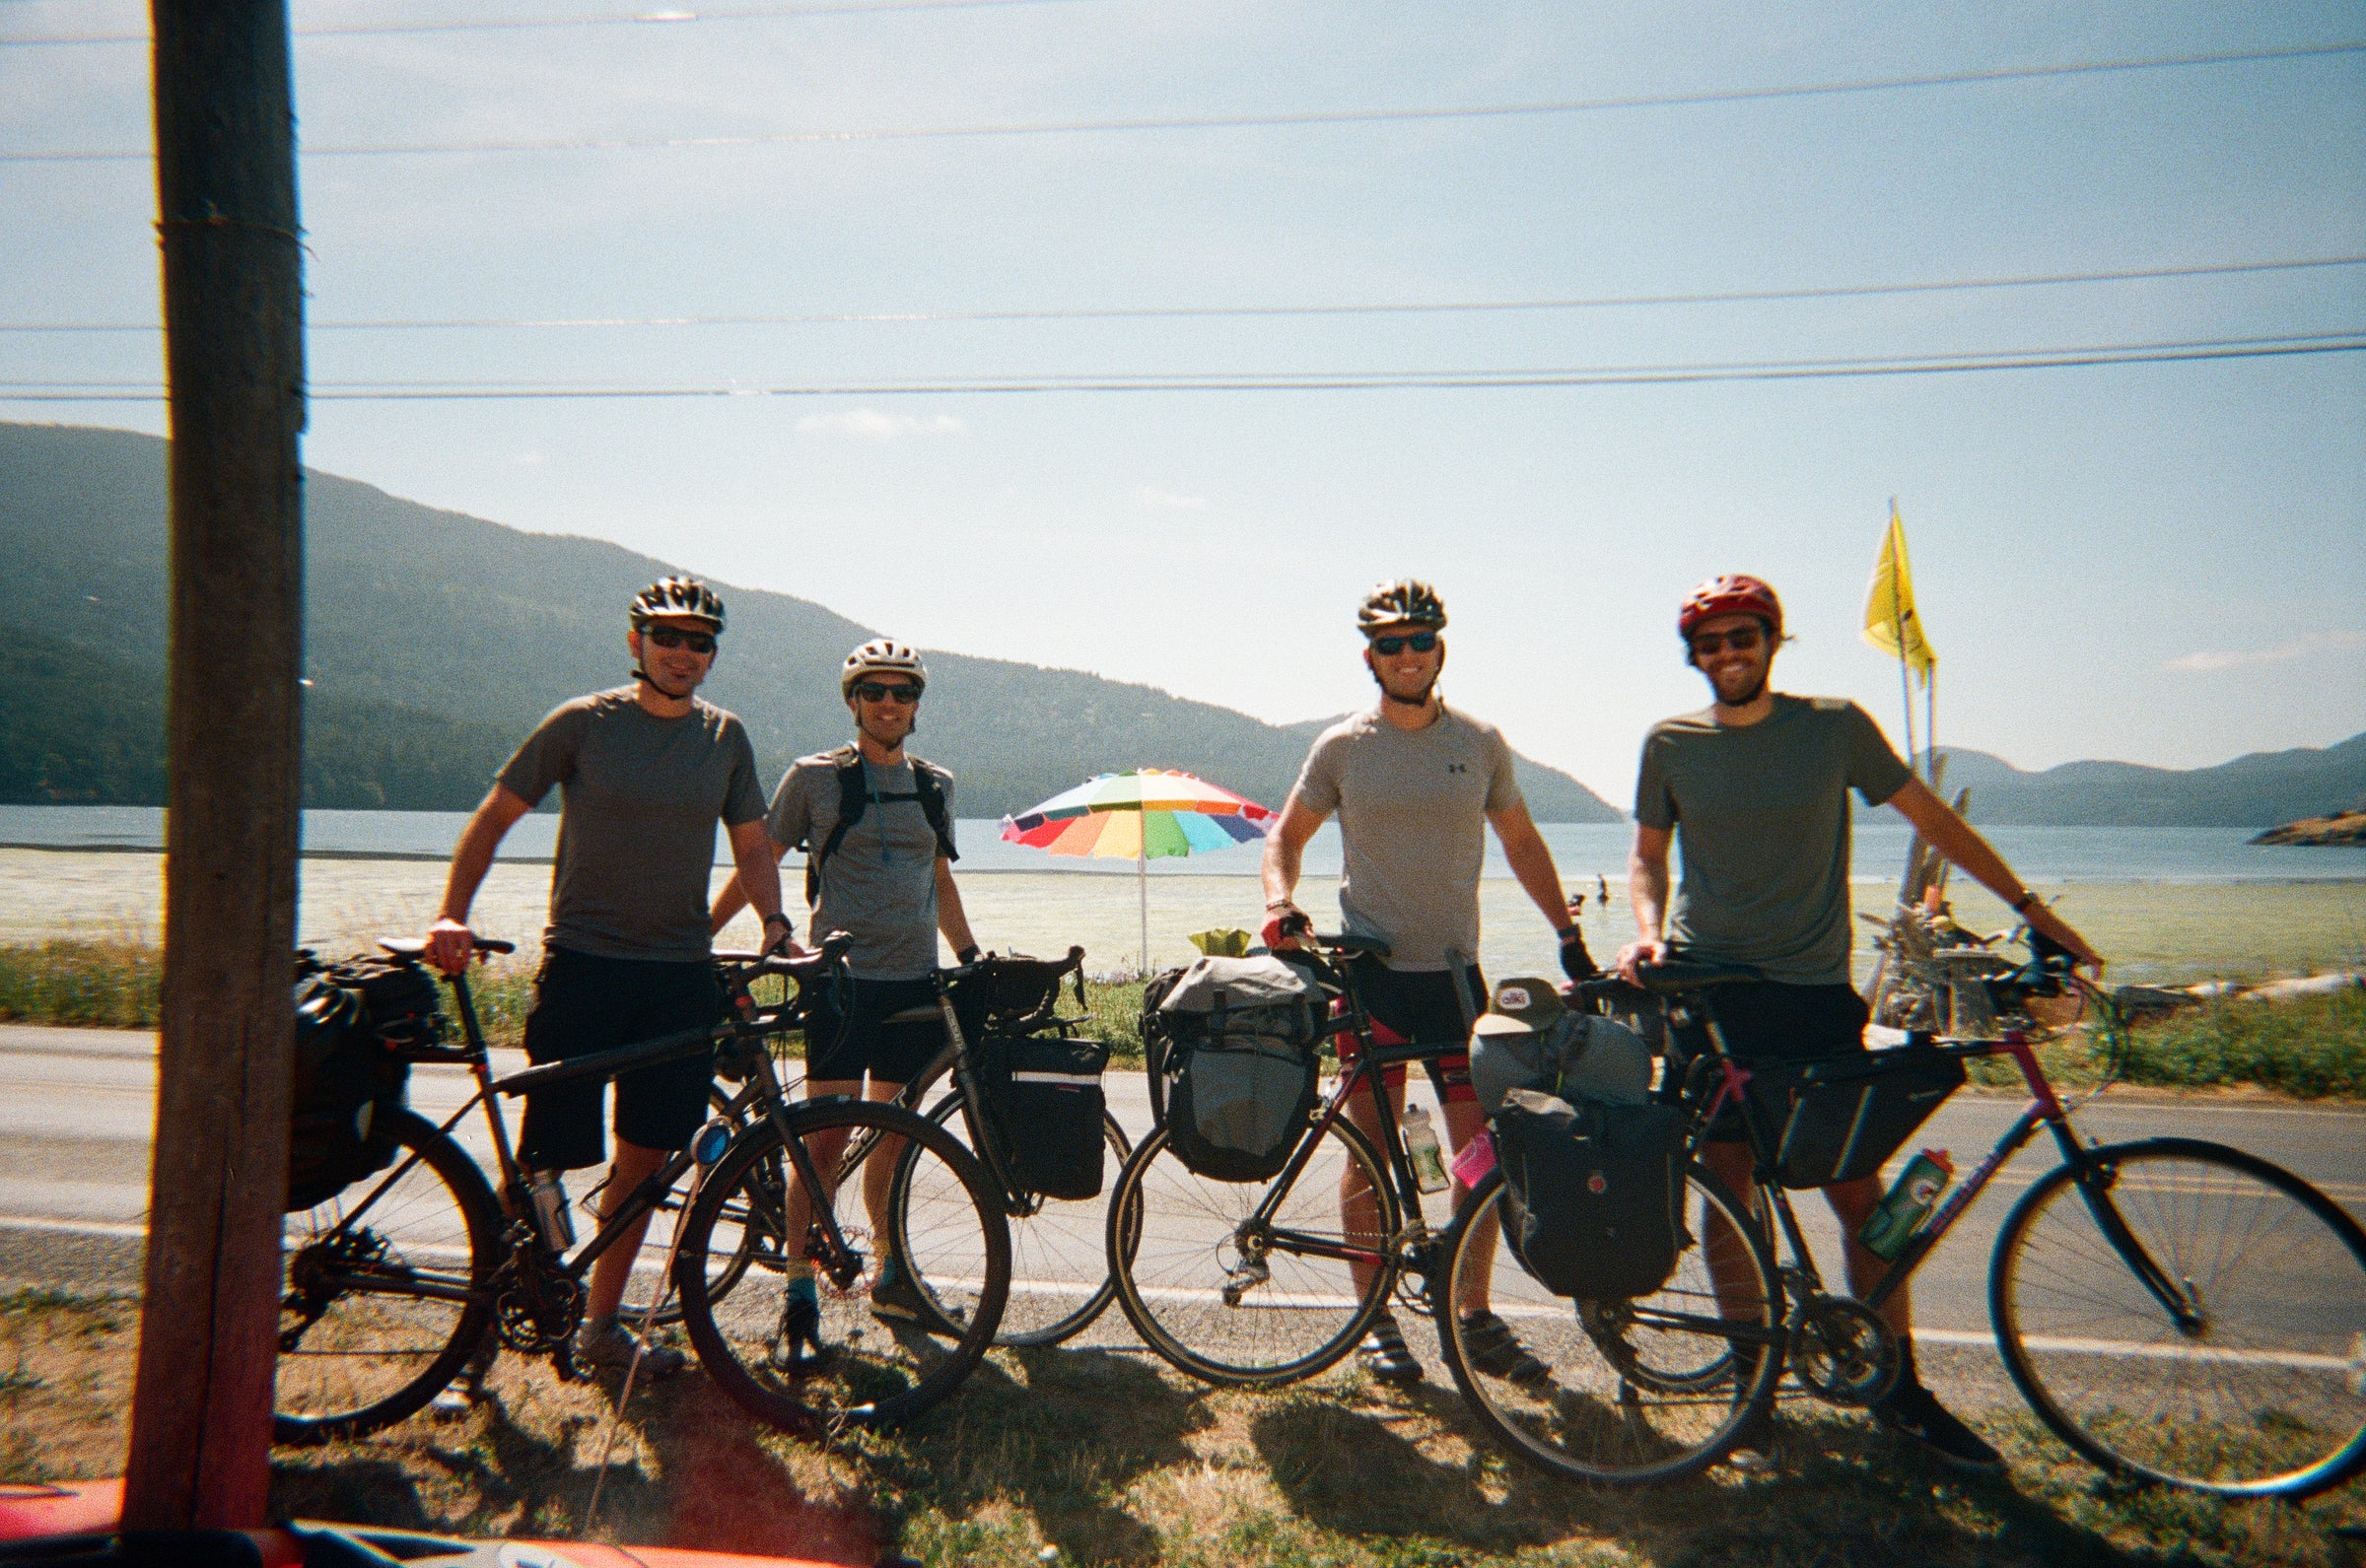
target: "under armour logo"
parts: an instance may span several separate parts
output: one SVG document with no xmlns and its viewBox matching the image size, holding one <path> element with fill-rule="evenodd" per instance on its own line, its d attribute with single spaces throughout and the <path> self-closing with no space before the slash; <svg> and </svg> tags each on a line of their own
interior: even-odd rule
<svg viewBox="0 0 2366 1568">
<path fill-rule="evenodd" d="M 1447 769 L 1448 773 L 1452 775 L 1464 775 L 1470 772 L 1469 764 L 1462 763 L 1449 763 Z"/>
</svg>

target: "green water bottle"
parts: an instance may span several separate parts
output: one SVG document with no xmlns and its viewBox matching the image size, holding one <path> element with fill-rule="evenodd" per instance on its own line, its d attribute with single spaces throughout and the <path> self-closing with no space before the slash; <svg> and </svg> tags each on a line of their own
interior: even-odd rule
<svg viewBox="0 0 2366 1568">
<path fill-rule="evenodd" d="M 1860 1230 L 1859 1239 L 1865 1249 L 1886 1261 L 1895 1259 L 1936 1204 L 1954 1175 L 1947 1151 L 1924 1149 L 1906 1167 Z"/>
</svg>

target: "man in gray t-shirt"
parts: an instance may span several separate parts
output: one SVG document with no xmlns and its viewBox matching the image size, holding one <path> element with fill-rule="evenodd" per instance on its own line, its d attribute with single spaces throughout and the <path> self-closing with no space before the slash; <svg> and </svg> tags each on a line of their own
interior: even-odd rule
<svg viewBox="0 0 2366 1568">
<path fill-rule="evenodd" d="M 1445 656 L 1443 604 L 1427 584 L 1409 579 L 1379 584 L 1359 608 L 1365 665 L 1380 690 L 1376 707 L 1333 725 L 1318 737 L 1266 846 L 1263 869 L 1269 946 L 1291 946 L 1310 924 L 1293 900 L 1305 846 L 1326 818 L 1338 813 L 1345 858 L 1340 900 L 1347 927 L 1387 943 L 1387 956 L 1361 955 L 1352 965 L 1357 993 L 1370 1016 L 1377 1044 L 1450 1044 L 1457 1048 L 1430 1064 L 1449 1142 L 1459 1149 L 1485 1122 L 1470 1085 L 1468 1044 L 1472 1024 L 1490 992 L 1476 961 L 1480 936 L 1479 888 L 1486 827 L 1493 826 L 1515 876 L 1560 936 L 1569 972 L 1591 974 L 1573 913 L 1515 781 L 1511 749 L 1494 726 L 1447 708 L 1435 689 Z M 1479 1266 L 1455 1306 L 1467 1319 L 1463 1339 L 1492 1374 L 1532 1382 L 1550 1374 L 1489 1308 L 1486 1266 Z M 1391 1315 L 1383 1311 L 1359 1350 L 1365 1371 L 1383 1381 L 1410 1382 L 1423 1376 Z M 1378 1221 L 1369 1192 L 1343 1192 L 1343 1213 L 1350 1234 L 1368 1233 Z M 1375 1109 L 1360 1097 L 1350 1102 L 1349 1115 L 1369 1137 L 1380 1137 Z M 1404 1106 L 1405 1072 L 1387 1068 L 1382 1081 L 1397 1113 Z M 1343 1060 L 1354 1060 L 1358 1044 L 1346 1034 L 1336 1038 Z M 1351 1265 L 1357 1292 L 1370 1288 L 1369 1270 Z"/>
<path fill-rule="evenodd" d="M 706 908 L 719 821 L 772 943 L 790 941 L 750 743 L 738 718 L 694 697 L 717 655 L 725 614 L 720 598 L 696 579 L 668 577 L 641 591 L 630 608 L 627 647 L 636 663 L 633 685 L 565 702 L 545 718 L 510 760 L 464 829 L 453 856 L 441 917 L 428 934 L 431 959 L 457 975 L 474 955 L 467 914 L 499 844 L 511 827 L 555 787 L 563 799 L 545 952 L 522 1043 L 534 1062 L 573 1057 L 713 1024 L 722 1005 L 710 956 Z M 619 1076 L 613 1102 L 618 1150 L 605 1189 L 603 1219 L 683 1145 L 705 1118 L 712 1056 L 702 1053 Z M 606 1154 L 599 1123 L 602 1083 L 564 1083 L 528 1095 L 518 1150 L 520 1162 L 555 1189 L 563 1171 L 597 1164 Z M 615 1317 L 646 1226 L 646 1217 L 594 1261 L 576 1354 L 594 1365 L 627 1365 L 635 1348 Z M 661 1373 L 681 1367 L 680 1352 L 657 1346 L 643 1363 Z"/>
<path fill-rule="evenodd" d="M 950 867 L 954 857 L 951 774 L 903 750 L 915 726 L 928 673 L 917 649 L 883 639 L 856 648 L 841 668 L 841 689 L 858 732 L 853 745 L 797 760 L 776 790 L 764 828 L 774 859 L 802 844 L 806 849 L 812 932 L 851 934 L 847 987 L 824 989 L 805 1027 L 807 1095 L 859 1095 L 892 1100 L 945 1043 L 935 1005 L 939 932 L 964 964 L 978 955 Z M 870 1299 L 873 1315 L 892 1322 L 926 1322 L 932 1314 L 898 1259 L 888 1254 Z M 811 1266 L 801 1261 L 789 1263 L 787 1338 L 819 1319 Z M 888 1236 L 886 1198 L 895 1161 L 865 1161 L 865 1198 L 876 1235 Z M 746 902 L 734 877 L 714 904 L 710 926 L 719 932 Z M 836 1156 L 816 1138 L 816 1157 L 826 1169 Z M 897 1014 L 926 1010 L 926 1019 L 894 1023 Z"/>
<path fill-rule="evenodd" d="M 1628 980 L 1679 947 L 1687 958 L 1754 966 L 1764 981 L 1718 986 L 1709 996 L 1728 1049 L 1747 1061 L 1862 1051 L 1866 1008 L 1850 986 L 1849 789 L 1870 805 L 1892 804 L 1929 843 L 2084 963 L 2101 965 L 2091 948 L 2024 886 L 1992 849 L 1899 760 L 1869 716 L 1851 702 L 1777 695 L 1769 686 L 1773 658 L 1782 640 L 1781 608 L 1773 588 L 1753 577 L 1715 578 L 1693 591 L 1678 617 L 1687 658 L 1711 685 L 1712 707 L 1654 725 L 1642 746 L 1629 885 L 1638 935 L 1617 958 Z M 1992 1447 L 1938 1403 L 1914 1374 L 1908 1289 L 1900 1287 L 1885 1300 L 1882 1316 L 1899 1336 L 1904 1365 L 1900 1383 L 1873 1414 L 1959 1467 L 1993 1470 L 2002 1464 Z M 1849 1287 L 1861 1300 L 1888 1268 L 1855 1239 L 1883 1193 L 1877 1175 L 1824 1189 L 1844 1237 Z M 1735 1193 L 1750 1192 L 1754 1160 L 1747 1144 L 1720 1124 L 1702 1158 Z M 1745 1464 L 1766 1454 L 1773 1431 L 1762 1427 L 1736 1446 Z M 1681 838 L 1684 875 L 1671 912 L 1668 903 L 1670 848 Z M 1718 1257 L 1718 1224 L 1711 1216 L 1708 1256 Z"/>
</svg>

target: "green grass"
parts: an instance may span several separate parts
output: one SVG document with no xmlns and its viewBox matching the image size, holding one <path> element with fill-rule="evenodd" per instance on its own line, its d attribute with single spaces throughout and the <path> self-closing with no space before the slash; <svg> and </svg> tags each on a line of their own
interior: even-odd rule
<svg viewBox="0 0 2366 1568">
<path fill-rule="evenodd" d="M 2256 1088 L 2303 1099 L 2366 1099 L 2366 991 L 2351 990 L 2333 994 L 2266 1001 L 2219 1000 L 2141 1023 L 2134 1029 L 2121 1080 L 2138 1086 L 2187 1090 Z M 2040 1060 L 2058 1087 L 2086 1087 L 2100 1080 L 2107 1066 L 2091 1029 L 2069 1031 L 2039 1048 Z M 1993 1087 L 2018 1087 L 2022 1080 L 2008 1058 L 1996 1056 L 1970 1063 L 1974 1082 Z"/>
<path fill-rule="evenodd" d="M 35 944 L 0 945 L 0 1020 L 90 1027 L 150 1028 L 157 1023 L 161 958 L 159 950 L 143 942 L 124 939 L 56 939 Z"/>
</svg>

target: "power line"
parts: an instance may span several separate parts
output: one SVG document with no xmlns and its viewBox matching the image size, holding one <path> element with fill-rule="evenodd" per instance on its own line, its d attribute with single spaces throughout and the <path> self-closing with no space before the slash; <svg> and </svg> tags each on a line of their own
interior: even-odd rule
<svg viewBox="0 0 2366 1568">
<path fill-rule="evenodd" d="M 312 322 L 311 331 L 369 331 L 730 327 L 827 324 L 923 324 L 1132 319 L 1206 319 L 1557 311 L 1599 308 L 1796 302 L 2301 271 L 2366 265 L 2366 254 L 2169 267 L 1779 289 L 1526 300 L 1262 306 L 1080 307 L 953 311 L 843 312 L 648 317 L 373 319 Z M 161 332 L 161 323 L 0 322 L 0 333 L 90 334 Z"/>
<path fill-rule="evenodd" d="M 374 24 L 291 29 L 294 37 L 355 37 L 628 27 L 646 27 L 855 16 L 877 13 L 1009 9 L 1025 6 L 1088 3 L 1084 0 L 847 0 L 843 2 L 696 10 L 666 8 L 631 13 L 510 19 L 478 19 L 444 22 Z M 48 47 L 149 43 L 150 33 L 36 35 L 19 38 L 0 38 L 0 47 Z"/>
<path fill-rule="evenodd" d="M 2366 52 L 2366 41 L 2353 40 L 2269 50 L 2085 62 L 1973 72 L 1708 92 L 1483 105 L 1294 112 L 1275 114 L 1058 121 L 947 126 L 918 126 L 664 138 L 592 138 L 469 143 L 351 144 L 299 149 L 304 158 L 391 157 L 605 151 L 719 150 L 793 145 L 1347 125 L 1546 116 L 1607 111 L 1729 104 L 2314 58 Z M 149 160 L 149 150 L 0 152 L 0 163 L 80 164 Z"/>
<path fill-rule="evenodd" d="M 2366 328 L 2328 333 L 1970 352 L 1936 355 L 1589 367 L 1309 373 L 1168 373 L 939 378 L 931 380 L 652 386 L 437 382 L 326 383 L 309 390 L 313 401 L 561 401 L 1002 394 L 1068 392 L 1202 392 L 1524 388 L 1857 377 L 2174 363 L 2345 353 L 2366 350 Z M 155 383 L 113 382 L 0 383 L 0 402 L 159 402 L 164 398 Z"/>
</svg>

